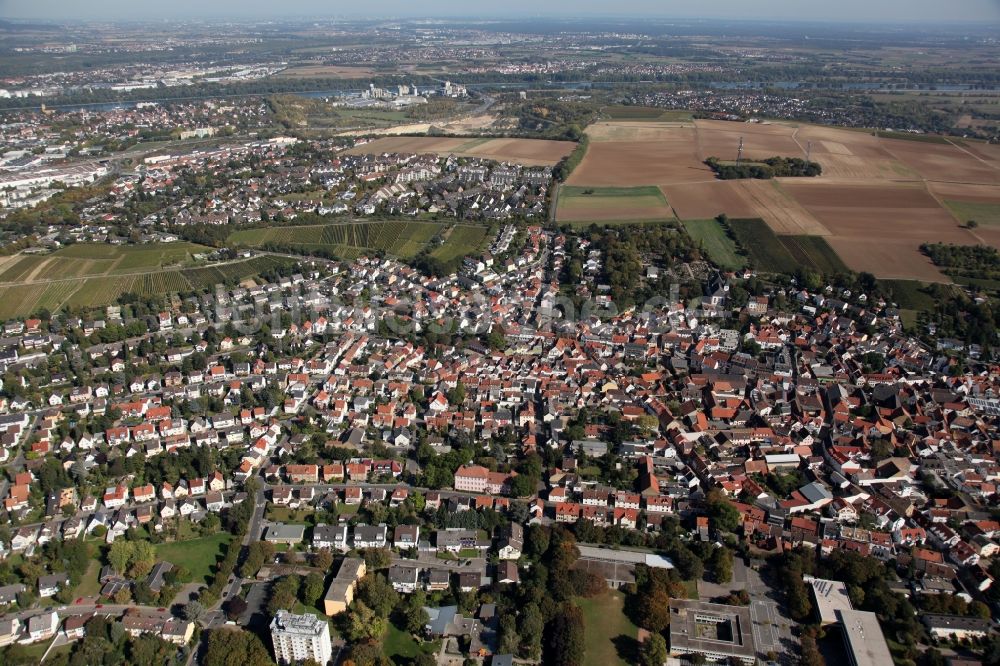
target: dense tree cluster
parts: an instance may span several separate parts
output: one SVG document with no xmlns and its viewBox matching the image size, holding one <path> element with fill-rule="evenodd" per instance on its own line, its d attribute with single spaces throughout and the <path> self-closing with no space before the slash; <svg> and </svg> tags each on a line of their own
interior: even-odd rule
<svg viewBox="0 0 1000 666">
<path fill-rule="evenodd" d="M 721 180 L 738 179 L 769 179 L 777 177 L 813 177 L 821 175 L 823 169 L 819 163 L 798 158 L 789 158 L 777 156 L 759 160 L 749 160 L 738 162 L 729 162 L 721 161 L 715 157 L 710 157 L 704 161 L 716 174 Z"/>
</svg>

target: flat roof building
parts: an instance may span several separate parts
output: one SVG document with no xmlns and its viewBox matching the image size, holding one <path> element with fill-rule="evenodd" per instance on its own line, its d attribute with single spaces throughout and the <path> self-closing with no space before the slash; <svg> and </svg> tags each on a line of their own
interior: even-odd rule
<svg viewBox="0 0 1000 666">
<path fill-rule="evenodd" d="M 584 570 L 604 578 L 610 587 L 617 588 L 627 584 L 635 582 L 635 567 L 639 564 L 644 564 L 649 567 L 670 569 L 674 566 L 668 558 L 652 553 L 619 549 L 604 548 L 577 544 L 580 555 L 572 568 Z"/>
<path fill-rule="evenodd" d="M 304 537 L 305 529 L 305 525 L 299 525 L 275 523 L 268 526 L 263 540 L 273 543 L 283 543 L 289 545 L 295 545 L 301 543 Z"/>
<path fill-rule="evenodd" d="M 712 661 L 724 662 L 733 658 L 747 664 L 756 663 L 756 653 L 749 607 L 733 606 L 680 599 L 670 599 L 670 648 L 672 657 L 699 654 Z"/>
<path fill-rule="evenodd" d="M 328 622 L 310 614 L 297 615 L 284 610 L 278 610 L 270 625 L 271 634 L 276 660 L 279 664 L 297 664 L 307 660 L 312 660 L 324 666 L 330 662 L 332 657 L 332 647 Z"/>
<path fill-rule="evenodd" d="M 982 637 L 987 636 L 991 631 L 991 624 L 989 620 L 980 618 L 938 614 L 922 614 L 921 620 L 932 636 L 939 638 L 954 637 L 960 639 Z"/>
<path fill-rule="evenodd" d="M 809 576 L 804 576 L 802 580 L 811 586 L 814 599 L 820 619 L 822 625 L 834 624 L 840 621 L 837 615 L 837 611 L 844 610 L 848 611 L 853 610 L 848 594 L 846 584 L 840 581 L 835 581 L 816 578 Z"/>
<path fill-rule="evenodd" d="M 847 649 L 852 666 L 893 666 L 893 661 L 875 613 L 855 610 L 838 610 L 837 615 L 841 623 Z"/>
</svg>

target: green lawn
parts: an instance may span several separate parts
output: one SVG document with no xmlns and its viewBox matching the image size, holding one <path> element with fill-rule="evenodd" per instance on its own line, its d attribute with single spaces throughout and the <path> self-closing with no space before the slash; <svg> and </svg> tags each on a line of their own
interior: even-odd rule
<svg viewBox="0 0 1000 666">
<path fill-rule="evenodd" d="M 311 509 L 299 509 L 295 510 L 285 507 L 270 505 L 267 510 L 266 517 L 268 521 L 295 524 L 307 524 L 309 516 L 315 516 L 315 511 Z"/>
<path fill-rule="evenodd" d="M 638 629 L 623 613 L 624 596 L 620 591 L 610 591 L 596 598 L 577 598 L 576 603 L 583 612 L 586 632 L 585 641 L 586 647 L 584 666 L 605 666 L 616 665 L 627 666 L 635 661 L 635 651 L 638 645 L 637 641 Z"/>
<path fill-rule="evenodd" d="M 718 221 L 713 219 L 705 220 L 683 220 L 683 225 L 691 237 L 700 244 L 713 262 L 726 269 L 735 270 L 745 267 L 746 259 L 738 253 L 736 243 Z"/>
<path fill-rule="evenodd" d="M 603 223 L 607 221 L 621 222 L 626 221 L 645 220 L 661 221 L 675 219 L 671 208 L 661 190 L 654 186 L 624 187 L 594 187 L 562 186 L 559 190 L 556 218 L 560 222 L 583 223 Z"/>
<path fill-rule="evenodd" d="M 388 630 L 384 636 L 382 645 L 384 654 L 398 664 L 397 658 L 401 661 L 410 661 L 421 653 L 434 654 L 441 645 L 438 641 L 429 642 L 421 644 L 414 639 L 412 635 L 390 622 Z"/>
<path fill-rule="evenodd" d="M 159 544 L 155 546 L 157 559 L 171 562 L 175 567 L 183 567 L 190 571 L 193 582 L 210 583 L 217 559 L 223 555 L 225 546 L 233 539 L 233 535 L 226 533 L 220 533 L 214 535 L 197 539 Z"/>
<path fill-rule="evenodd" d="M 99 580 L 101 565 L 99 560 L 95 557 L 89 564 L 88 568 L 81 581 L 74 592 L 76 597 L 87 597 L 96 596 L 100 593 L 101 585 Z"/>
<path fill-rule="evenodd" d="M 1000 225 L 1000 203 L 977 202 L 953 200 L 945 200 L 944 203 L 949 210 L 961 223 L 966 224 L 972 219 L 980 225 Z"/>
</svg>

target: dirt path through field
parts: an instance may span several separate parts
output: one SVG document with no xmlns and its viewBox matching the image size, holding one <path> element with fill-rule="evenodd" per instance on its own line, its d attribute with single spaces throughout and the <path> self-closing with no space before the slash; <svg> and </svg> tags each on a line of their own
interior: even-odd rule
<svg viewBox="0 0 1000 666">
<path fill-rule="evenodd" d="M 1000 171 L 996 165 L 984 159 L 951 140 L 946 138 L 948 143 L 990 168 L 994 170 Z"/>
<path fill-rule="evenodd" d="M 18 283 L 30 283 L 51 264 L 55 261 L 54 256 L 46 259 L 29 272 L 25 277 L 24 280 L 18 280 Z"/>
</svg>

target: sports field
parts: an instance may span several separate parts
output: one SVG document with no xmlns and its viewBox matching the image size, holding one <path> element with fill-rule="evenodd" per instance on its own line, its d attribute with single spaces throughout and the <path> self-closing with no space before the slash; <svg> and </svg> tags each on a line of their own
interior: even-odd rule
<svg viewBox="0 0 1000 666">
<path fill-rule="evenodd" d="M 616 187 L 584 188 L 585 187 L 560 186 L 556 218 L 558 222 L 586 222 L 648 220 L 674 220 L 673 212 L 661 190 L 654 186 L 622 188 Z"/>
<path fill-rule="evenodd" d="M 609 590 L 605 593 L 593 598 L 577 598 L 576 603 L 583 613 L 585 629 L 585 652 L 583 662 L 585 666 L 624 666 L 635 662 L 638 646 L 638 628 L 624 614 L 624 594 L 616 590 Z"/>
</svg>

